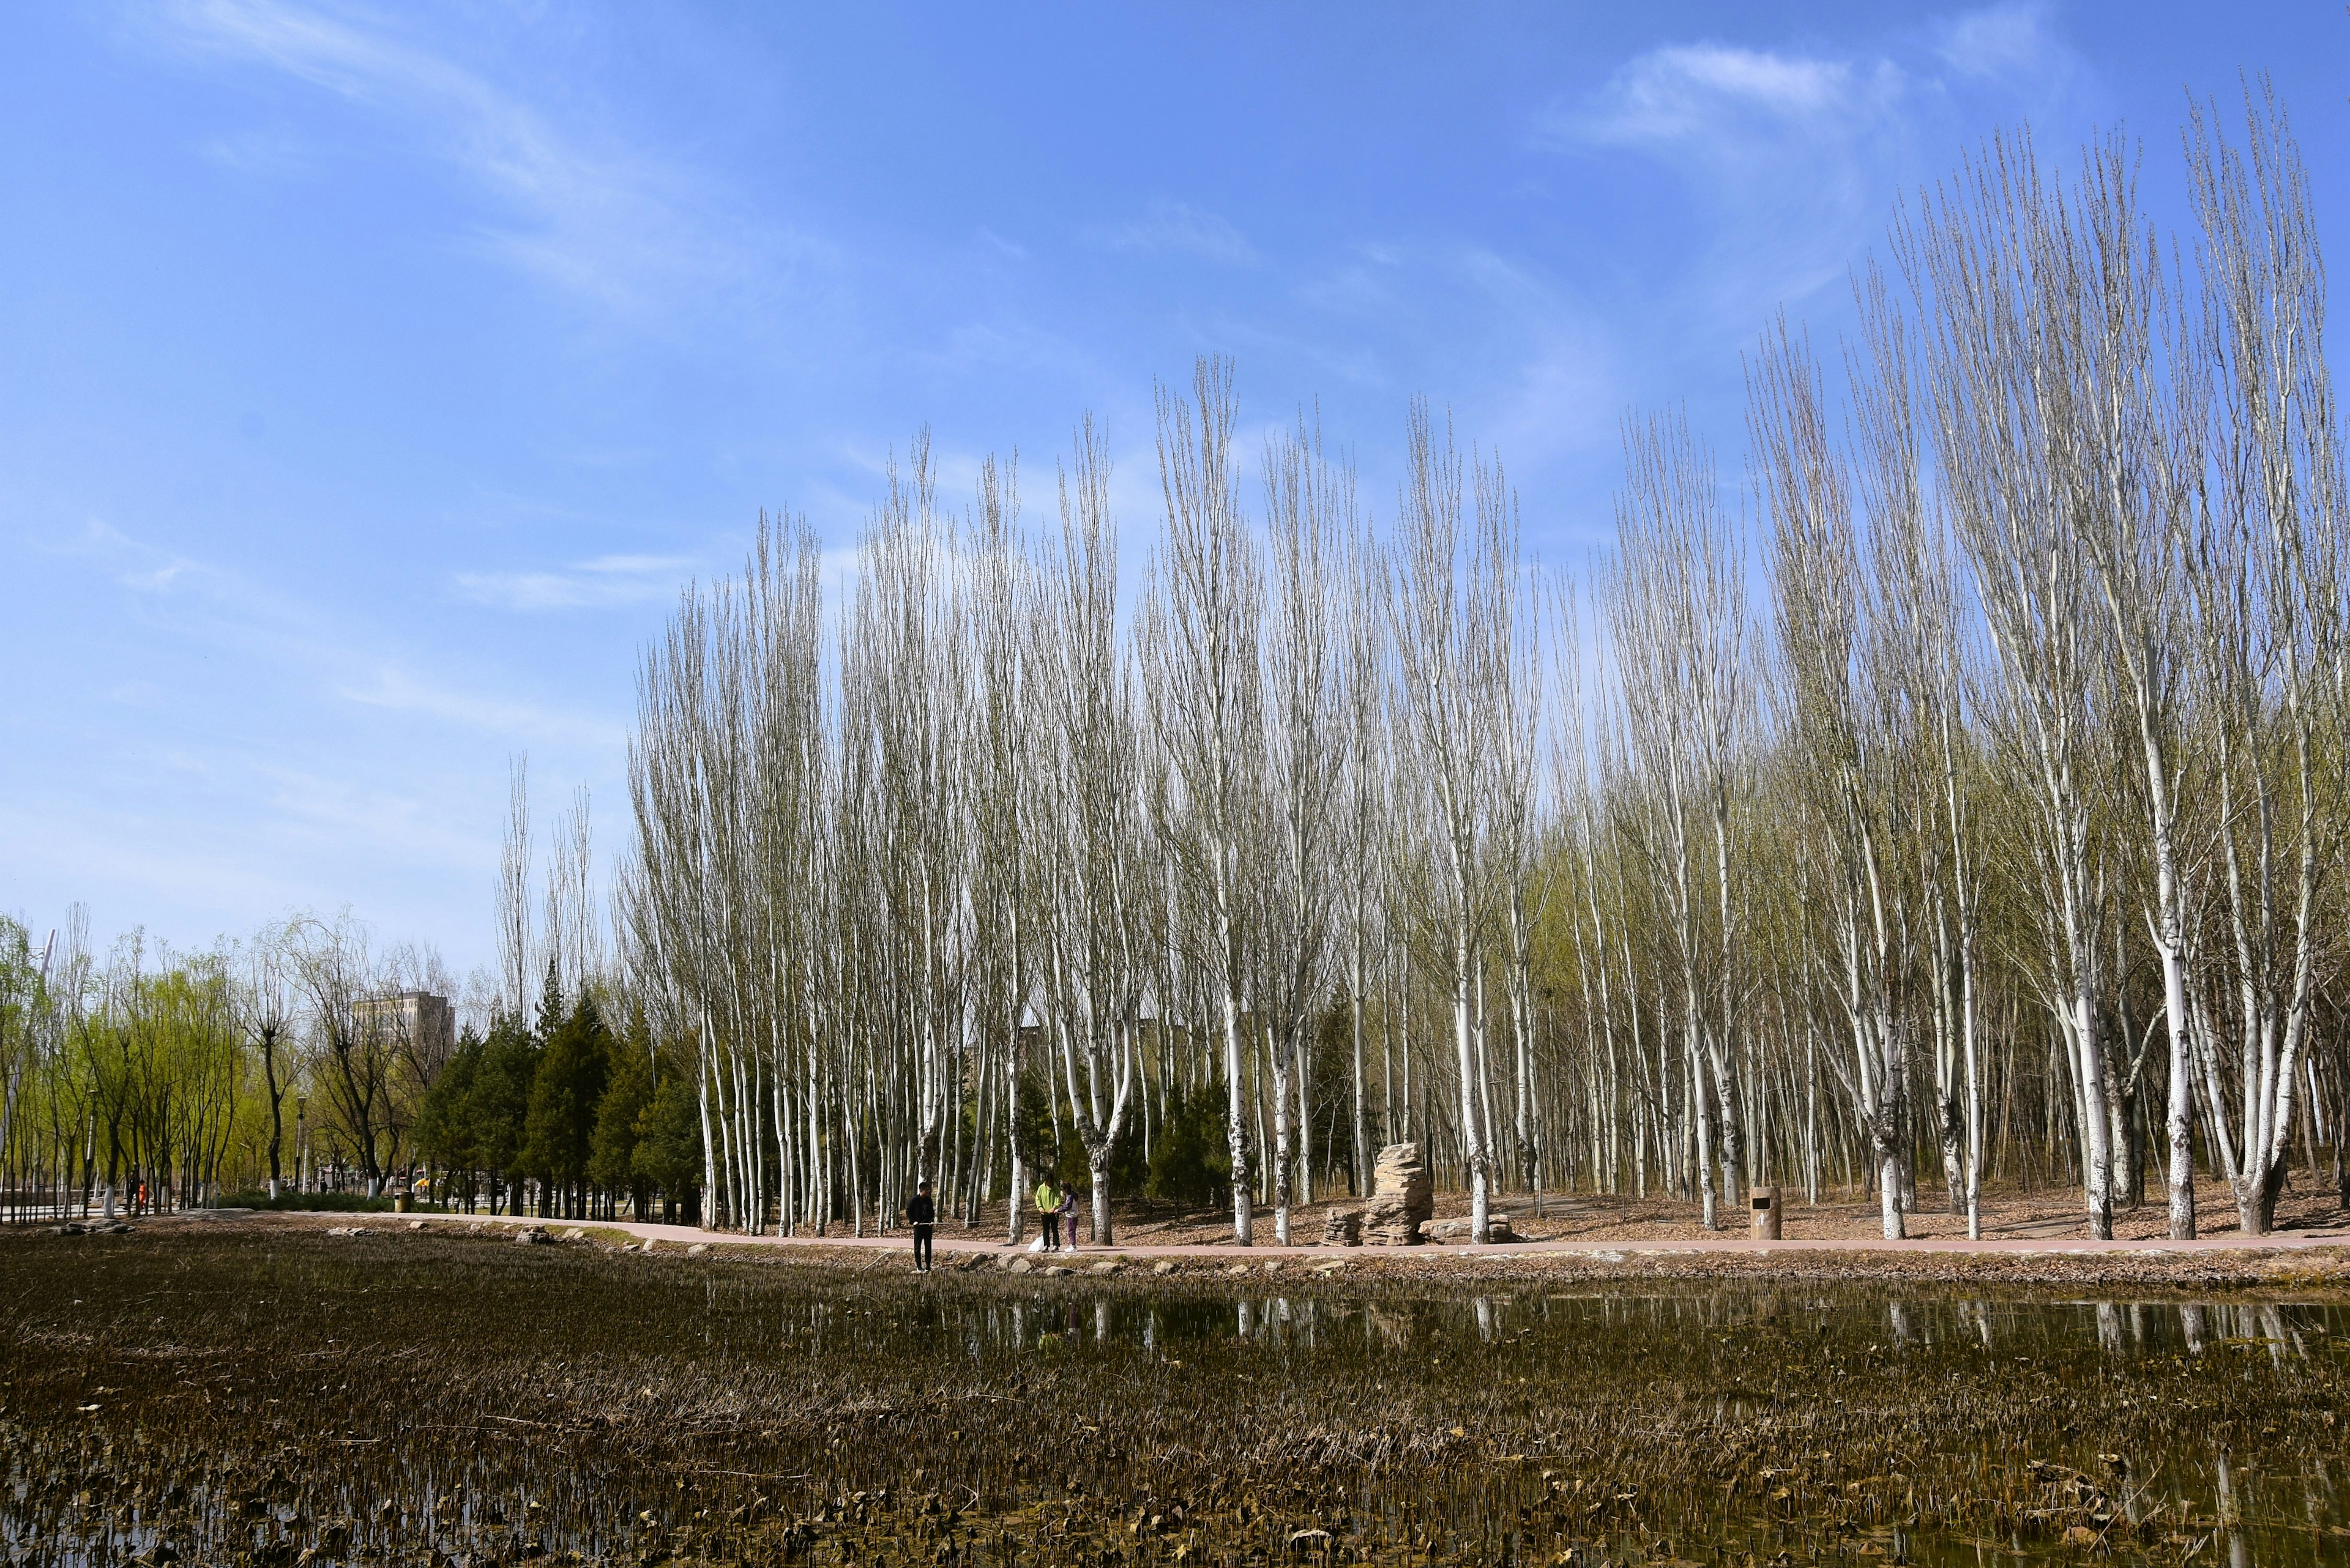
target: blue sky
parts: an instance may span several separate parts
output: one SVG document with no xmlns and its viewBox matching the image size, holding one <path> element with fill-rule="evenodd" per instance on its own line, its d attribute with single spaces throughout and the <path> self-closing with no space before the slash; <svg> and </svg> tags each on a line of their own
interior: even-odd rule
<svg viewBox="0 0 2350 1568">
<path fill-rule="evenodd" d="M 100 939 L 133 925 L 191 945 L 298 907 L 353 909 L 388 940 L 433 940 L 458 972 L 494 960 L 490 908 L 509 755 L 528 752 L 546 828 L 575 782 L 592 788 L 606 851 L 625 836 L 625 751 L 636 659 L 686 581 L 730 569 L 763 507 L 799 510 L 847 553 L 892 447 L 929 424 L 958 499 L 985 451 L 1020 451 L 1033 513 L 1079 413 L 1096 411 L 1116 448 L 1132 569 L 1155 523 L 1150 389 L 1207 350 L 1235 355 L 1245 421 L 1278 421 L 1315 399 L 1384 511 L 1408 399 L 1425 391 L 1512 466 L 1535 549 L 1567 563 L 1606 540 L 1623 411 L 1682 398 L 1738 472 L 1740 355 L 1782 303 L 1826 345 L 1846 322 L 1847 268 L 1877 244 L 1900 194 L 1945 173 L 1991 130 L 2029 119 L 2046 152 L 2118 122 L 2143 140 L 2150 206 L 2180 223 L 2178 133 L 2188 89 L 2232 97 L 2239 67 L 2272 70 L 2297 120 L 2328 234 L 2341 229 L 2350 24 L 2336 5 L 1019 6 L 209 4 L 16 5 L 0 14 L 0 905 L 44 929 L 85 899 Z"/>
</svg>

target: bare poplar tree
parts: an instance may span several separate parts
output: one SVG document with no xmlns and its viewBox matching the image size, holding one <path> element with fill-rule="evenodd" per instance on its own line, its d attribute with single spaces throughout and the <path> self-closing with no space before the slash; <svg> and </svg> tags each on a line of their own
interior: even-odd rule
<svg viewBox="0 0 2350 1568">
<path fill-rule="evenodd" d="M 2134 170 L 2117 145 L 2092 157 L 2071 210 L 2058 296 L 2050 301 L 2043 334 L 2062 379 L 2063 505 L 2088 558 L 2106 620 L 2106 669 L 2118 745 L 2135 742 L 2136 765 L 2121 771 L 2147 830 L 2153 896 L 2145 918 L 2163 976 L 2163 1012 L 2169 1048 L 2168 1199 L 2170 1235 L 2184 1240 L 2196 1235 L 2187 963 L 2188 846 L 2182 843 L 2182 807 L 2202 789 L 2189 770 L 2194 753 L 2183 732 L 2183 669 L 2189 656 L 2181 552 L 2184 514 L 2201 469 L 2199 391 L 2193 364 L 2162 365 L 2163 347 L 2179 342 L 2155 236 L 2137 213 Z"/>
<path fill-rule="evenodd" d="M 509 816 L 502 848 L 498 899 L 498 928 L 502 972 L 504 982 L 504 1004 L 514 1018 L 527 1016 L 536 946 L 532 929 L 530 890 L 533 870 L 526 753 L 510 759 Z"/>
<path fill-rule="evenodd" d="M 1262 899 L 1260 1003 L 1273 1051 L 1275 1228 L 1278 1245 L 1290 1244 L 1290 1205 L 1301 1189 L 1311 1198 L 1311 1040 L 1331 990 L 1339 848 L 1337 836 L 1346 754 L 1343 742 L 1344 649 L 1337 641 L 1336 567 L 1341 541 L 1358 526 L 1352 469 L 1326 456 L 1318 431 L 1301 424 L 1268 443 L 1263 467 L 1274 589 L 1264 653 L 1266 737 L 1266 840 L 1259 856 L 1268 895 Z"/>
<path fill-rule="evenodd" d="M 1030 609 L 1043 734 L 1037 766 L 1040 912 L 1045 928 L 1041 984 L 1069 1113 L 1092 1169 L 1093 1233 L 1097 1245 L 1112 1241 L 1108 1166 L 1132 1103 L 1137 1064 L 1136 1038 L 1151 970 L 1143 901 L 1150 897 L 1150 833 L 1140 790 L 1136 682 L 1118 630 L 1116 529 L 1109 504 L 1109 459 L 1102 437 L 1088 419 L 1077 435 L 1073 467 L 1062 475 L 1060 537 L 1035 576 L 1036 597 Z"/>
<path fill-rule="evenodd" d="M 1253 1241 L 1252 1187 L 1244 1069 L 1245 966 L 1252 950 L 1250 874 L 1257 867 L 1263 826 L 1263 680 L 1259 647 L 1263 591 L 1258 563 L 1242 514 L 1231 463 L 1234 411 L 1230 361 L 1202 358 L 1195 368 L 1193 402 L 1161 388 L 1158 399 L 1159 463 L 1168 528 L 1154 565 L 1142 645 L 1146 682 L 1159 748 L 1174 774 L 1173 815 L 1166 827 L 1165 845 L 1197 917 L 1180 928 L 1196 939 L 1195 962 L 1211 980 L 1222 1047 L 1234 1238 L 1243 1246 Z"/>
<path fill-rule="evenodd" d="M 2324 939 L 2323 900 L 2339 868 L 2346 825 L 2339 785 L 2345 751 L 2345 511 L 2340 432 L 2323 344 L 2324 282 L 2303 161 L 2287 119 L 2264 79 L 2248 97 L 2245 145 L 2229 145 L 2199 107 L 2188 146 L 2202 240 L 2203 343 L 2218 388 L 2212 492 L 2193 514 L 2190 565 L 2220 810 L 2220 984 L 2194 997 L 2198 1056 L 2212 1128 L 2246 1234 L 2272 1230 L 2314 1023 L 2322 954 L 2340 951 Z M 2224 1055 L 2236 1057 L 2233 1116 L 2220 1075 Z"/>
<path fill-rule="evenodd" d="M 583 784 L 575 790 L 571 809 L 563 821 L 555 855 L 548 867 L 546 908 L 546 945 L 563 995 L 575 1001 L 586 994 L 591 983 L 602 976 L 606 962 L 602 930 L 595 895 L 591 812 L 588 790 Z M 526 822 L 521 827 L 526 838 Z"/>
<path fill-rule="evenodd" d="M 1850 481 L 1830 435 L 1815 362 L 1782 319 L 1748 369 L 1749 422 L 1767 515 L 1781 664 L 1786 672 L 1789 769 L 1826 839 L 1832 942 L 1824 958 L 1852 1041 L 1851 1071 L 1832 1058 L 1866 1126 L 1878 1168 L 1883 1234 L 1892 1240 L 1907 1235 L 1902 1210 L 1907 1051 L 1896 995 L 1914 959 L 1905 949 L 1910 923 L 1899 878 L 1901 853 L 1914 826 L 1905 819 L 1900 774 L 1910 760 L 1896 671 L 1872 640 L 1881 621 L 1852 515 Z"/>
<path fill-rule="evenodd" d="M 1367 1198 L 1372 1190 L 1372 1155 L 1368 1139 L 1365 1012 L 1375 977 L 1374 953 L 1383 939 L 1379 892 L 1384 880 L 1384 832 L 1389 809 L 1388 670 L 1386 618 L 1381 599 L 1388 570 L 1379 545 L 1366 525 L 1350 526 L 1347 538 L 1344 692 L 1345 762 L 1342 843 L 1352 1089 L 1351 1101 L 1355 1192 Z"/>
<path fill-rule="evenodd" d="M 1962 1168 L 1952 1198 L 1965 1209 L 1970 1236 L 1980 1236 L 1983 1146 L 1983 1111 L 1980 1002 L 1982 987 L 1980 932 L 1982 872 L 1969 705 L 1974 644 L 1960 608 L 1947 526 L 1928 500 L 1909 335 L 1881 272 L 1872 266 L 1862 275 L 1857 289 L 1866 348 L 1850 366 L 1858 480 L 1887 634 L 1882 646 L 1896 667 L 1914 728 L 1918 852 L 1936 1001 L 1938 1126 L 1947 1173 L 1955 1155 Z"/>
<path fill-rule="evenodd" d="M 870 894 L 858 910 L 872 925 L 868 939 L 875 1024 L 904 1068 L 914 1134 L 913 1179 L 937 1176 L 950 1100 L 960 1102 L 957 1060 L 968 937 L 963 899 L 967 787 L 962 722 L 966 704 L 962 659 L 964 601 L 941 556 L 946 545 L 937 522 L 935 477 L 926 434 L 917 437 L 902 476 L 893 463 L 883 512 L 861 545 L 862 565 L 843 657 L 843 686 L 854 698 L 844 750 L 851 778 L 859 783 L 856 842 L 863 853 Z"/>
<path fill-rule="evenodd" d="M 1541 607 L 1520 556 L 1520 519 L 1517 495 L 1497 454 L 1477 465 L 1474 486 L 1486 596 L 1495 751 L 1492 829 L 1492 862 L 1504 944 L 1501 964 L 1510 1023 L 1513 1139 L 1521 1184 L 1534 1194 L 1537 1214 L 1543 1203 L 1542 1077 L 1537 1069 L 1534 968 L 1535 927 L 1544 915 L 1550 882 L 1544 849 L 1539 758 L 1544 696 L 1542 679 Z M 1480 1054 L 1480 1077 L 1488 1127 L 1492 1125 L 1489 1057 Z"/>
<path fill-rule="evenodd" d="M 1398 654 L 1399 711 L 1406 720 L 1408 783 L 1431 874 L 1427 918 L 1440 979 L 1449 992 L 1459 1096 L 1461 1150 L 1471 1189 L 1471 1236 L 1482 1241 L 1489 1231 L 1494 1160 L 1480 1071 L 1483 1047 L 1478 983 L 1496 893 L 1490 839 L 1505 695 L 1495 649 L 1496 618 L 1506 611 L 1493 602 L 1495 541 L 1482 531 L 1468 542 L 1461 539 L 1461 465 L 1449 426 L 1440 436 L 1425 401 L 1415 400 L 1407 425 L 1406 471 L 1399 503 L 1399 559 L 1388 585 L 1388 606 Z"/>
<path fill-rule="evenodd" d="M 2072 511 L 2097 477 L 2076 443 L 2086 433 L 2065 403 L 2064 313 L 2093 308 L 2095 257 L 2060 195 L 2043 186 L 2028 140 L 2000 140 L 1897 237 L 1904 271 L 1928 309 L 1923 337 L 1941 476 L 1996 655 L 1997 682 L 1984 712 L 2012 784 L 2034 804 L 2032 855 L 2040 883 L 2043 986 L 2073 1067 L 2084 1137 L 2084 1187 L 2092 1237 L 2112 1234 L 2116 1086 L 2105 1013 L 2106 896 L 2101 864 L 2098 671 L 2106 652 L 2091 562 Z M 2090 183 L 2121 178 L 2120 150 L 2112 144 L 2090 157 Z"/>
<path fill-rule="evenodd" d="M 1627 424 L 1627 480 L 1617 504 L 1619 551 L 1610 615 L 1612 640 L 1623 671 L 1624 707 L 1629 752 L 1654 795 L 1671 935 L 1680 971 L 1681 1030 L 1691 1090 L 1699 1182 L 1708 1229 L 1720 1225 L 1713 1162 L 1718 1136 L 1723 1188 L 1734 1202 L 1743 1202 L 1743 1130 L 1734 1040 L 1730 819 L 1731 770 L 1747 713 L 1744 680 L 1746 606 L 1740 554 L 1721 510 L 1711 455 L 1690 436 L 1684 412 L 1679 410 Z"/>
<path fill-rule="evenodd" d="M 1002 1054 L 1003 1121 L 1009 1180 L 1006 1240 L 1022 1240 L 1028 1182 L 1019 1097 L 1026 1076 L 1023 1023 L 1035 984 L 1029 841 L 1034 825 L 1031 788 L 1035 703 L 1033 674 L 1024 656 L 1023 618 L 1035 598 L 1028 579 L 1028 561 L 1020 534 L 1016 462 L 999 465 L 992 456 L 981 468 L 973 545 L 975 668 L 971 684 L 974 855 L 972 898 L 980 967 L 973 1003 L 982 1036 L 994 1035 Z"/>
</svg>

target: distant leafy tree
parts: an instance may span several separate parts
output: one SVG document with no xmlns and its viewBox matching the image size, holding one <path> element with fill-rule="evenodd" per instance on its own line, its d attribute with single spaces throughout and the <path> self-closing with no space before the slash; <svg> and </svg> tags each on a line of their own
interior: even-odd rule
<svg viewBox="0 0 2350 1568">
<path fill-rule="evenodd" d="M 639 1140 L 639 1123 L 653 1102 L 656 1085 L 653 1061 L 650 1051 L 639 1041 L 615 1042 L 607 1085 L 597 1107 L 588 1163 L 588 1179 L 597 1188 L 611 1195 L 627 1189 L 633 1195 L 635 1214 L 644 1216 L 650 1182 L 635 1168 L 635 1156 Z"/>
<path fill-rule="evenodd" d="M 635 1174 L 661 1190 L 663 1219 L 699 1221 L 699 1191 L 703 1175 L 700 1111 L 689 1075 L 673 1068 L 661 1075 L 658 1088 L 638 1118 L 632 1164 Z"/>
<path fill-rule="evenodd" d="M 469 1024 L 462 1033 L 455 1051 L 420 1104 L 412 1134 L 417 1150 L 427 1161 L 450 1174 L 468 1213 L 475 1208 L 483 1163 L 479 1156 L 473 1123 L 474 1099 L 487 1051 L 487 1043 Z"/>
<path fill-rule="evenodd" d="M 1232 1169 L 1224 1124 L 1224 1090 L 1213 1083 L 1197 1094 L 1170 1096 L 1167 1115 L 1153 1143 L 1144 1189 L 1149 1197 L 1162 1201 L 1202 1208 L 1220 1206 L 1230 1188 Z"/>
<path fill-rule="evenodd" d="M 492 1205 L 495 1212 L 501 1189 L 517 1192 L 527 1173 L 525 1159 L 525 1127 L 542 1049 L 537 1039 L 521 1020 L 502 1016 L 492 1026 L 467 1103 L 466 1121 L 473 1167 L 488 1175 L 493 1182 Z"/>
<path fill-rule="evenodd" d="M 524 1163 L 544 1184 L 542 1211 L 548 1208 L 550 1196 L 558 1199 L 564 1218 L 583 1218 L 599 1102 L 603 1098 L 610 1068 L 609 1038 L 593 998 L 583 998 L 548 1034 L 531 1085 L 525 1124 Z"/>
</svg>

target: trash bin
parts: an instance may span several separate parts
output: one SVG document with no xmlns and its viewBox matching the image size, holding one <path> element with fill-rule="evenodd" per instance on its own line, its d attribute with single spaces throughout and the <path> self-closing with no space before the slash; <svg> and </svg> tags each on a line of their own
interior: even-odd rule
<svg viewBox="0 0 2350 1568">
<path fill-rule="evenodd" d="M 394 1212 L 405 1214 L 411 1211 L 412 1207 L 411 1196 L 405 1191 L 395 1193 L 393 1205 Z"/>
<path fill-rule="evenodd" d="M 1781 1190 L 1777 1186 L 1758 1186 L 1751 1189 L 1752 1227 L 1752 1238 L 1759 1241 L 1776 1241 L 1782 1239 L 1782 1220 Z"/>
</svg>

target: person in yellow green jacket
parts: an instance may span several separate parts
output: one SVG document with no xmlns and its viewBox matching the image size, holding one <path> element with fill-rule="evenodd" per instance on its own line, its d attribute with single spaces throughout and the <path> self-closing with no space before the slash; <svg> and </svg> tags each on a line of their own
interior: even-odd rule
<svg viewBox="0 0 2350 1568">
<path fill-rule="evenodd" d="M 1034 1196 L 1036 1210 L 1041 1220 L 1046 1251 L 1058 1251 L 1060 1245 L 1060 1196 L 1048 1175 L 1037 1184 Z"/>
</svg>

